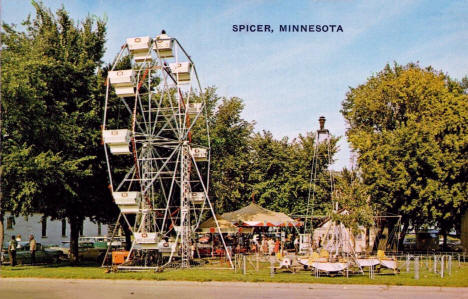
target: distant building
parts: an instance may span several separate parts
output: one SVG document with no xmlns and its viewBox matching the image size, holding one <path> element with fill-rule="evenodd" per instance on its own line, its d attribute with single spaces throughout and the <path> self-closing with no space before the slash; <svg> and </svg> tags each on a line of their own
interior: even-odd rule
<svg viewBox="0 0 468 299">
<path fill-rule="evenodd" d="M 65 220 L 50 220 L 50 217 L 45 217 L 41 214 L 35 213 L 29 216 L 22 216 L 16 217 L 7 212 L 4 218 L 4 247 L 7 245 L 12 235 L 16 236 L 20 235 L 22 240 L 25 241 L 29 240 L 29 235 L 33 234 L 38 243 L 45 245 L 60 245 L 65 241 L 69 241 L 70 237 L 70 224 Z M 92 237 L 97 236 L 106 236 L 108 231 L 108 226 L 103 224 L 91 222 L 88 218 L 83 223 L 82 228 L 80 231 L 80 236 L 88 236 Z"/>
</svg>

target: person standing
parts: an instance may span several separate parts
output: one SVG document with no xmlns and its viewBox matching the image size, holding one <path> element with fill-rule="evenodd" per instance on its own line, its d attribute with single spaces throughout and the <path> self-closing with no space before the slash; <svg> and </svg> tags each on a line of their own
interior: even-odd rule
<svg viewBox="0 0 468 299">
<path fill-rule="evenodd" d="M 264 236 L 263 235 L 262 242 L 262 253 L 265 255 L 267 255 L 268 251 L 268 245 L 267 238 Z"/>
<path fill-rule="evenodd" d="M 16 266 L 16 251 L 18 244 L 18 243 L 16 240 L 14 234 L 11 238 L 10 243 L 9 241 L 8 251 L 11 264 L 11 266 Z"/>
<path fill-rule="evenodd" d="M 191 247 L 190 245 L 191 253 L 191 258 L 194 259 L 195 257 L 195 252 L 196 250 L 195 245 L 192 241 Z"/>
<path fill-rule="evenodd" d="M 279 251 L 280 253 L 280 240 L 278 239 L 276 239 L 274 247 L 274 252 L 276 255 Z"/>
<path fill-rule="evenodd" d="M 273 238 L 269 238 L 267 242 L 268 244 L 268 255 L 272 256 L 271 255 L 273 254 L 275 245 L 275 240 L 274 242 Z"/>
<path fill-rule="evenodd" d="M 252 251 L 255 251 L 257 254 L 259 251 L 260 246 L 259 241 L 259 236 L 258 234 L 254 234 L 252 238 Z"/>
<path fill-rule="evenodd" d="M 299 239 L 297 235 L 294 240 L 294 246 L 296 254 L 300 253 L 299 252 Z"/>
<path fill-rule="evenodd" d="M 31 234 L 29 238 L 29 246 L 31 257 L 31 264 L 34 265 L 35 263 L 35 257 L 37 246 L 36 239 L 35 241 L 34 235 Z"/>
</svg>

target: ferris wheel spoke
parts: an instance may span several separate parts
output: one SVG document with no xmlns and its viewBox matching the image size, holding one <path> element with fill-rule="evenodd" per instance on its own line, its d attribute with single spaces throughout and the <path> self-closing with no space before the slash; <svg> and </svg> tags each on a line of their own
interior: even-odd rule
<svg viewBox="0 0 468 299">
<path fill-rule="evenodd" d="M 174 119 L 174 122 L 176 126 L 177 127 L 173 129 L 177 131 L 177 137 L 180 136 L 180 121 L 177 121 L 177 116 L 179 113 L 179 107 L 178 103 L 177 106 L 173 104 L 172 97 L 168 90 L 167 92 L 168 94 L 169 110 L 172 114 L 170 118 L 170 119 Z M 165 117 L 167 116 L 165 115 L 164 115 Z"/>
<path fill-rule="evenodd" d="M 135 165 L 134 165 L 130 168 L 129 172 L 128 170 L 124 177 L 119 184 L 115 190 L 115 191 L 119 191 L 130 176 L 130 175 L 134 175 L 135 167 Z"/>
<path fill-rule="evenodd" d="M 123 102 L 125 107 L 131 116 L 133 114 L 132 110 L 124 98 L 121 98 L 122 102 Z M 141 127 L 139 123 L 137 123 L 137 125 L 142 132 L 143 132 L 143 128 Z"/>
<path fill-rule="evenodd" d="M 175 115 L 172 115 L 168 116 L 164 114 L 162 114 L 164 118 L 167 121 L 163 122 L 162 126 L 157 133 L 153 134 L 156 136 L 160 136 L 162 135 L 164 131 L 169 130 L 172 132 L 175 139 L 178 139 L 178 136 L 179 130 L 176 125 L 176 127 L 174 127 L 172 123 L 177 124 L 176 119 Z M 167 126 L 171 127 L 168 130 L 167 128 L 166 130 Z M 157 125 L 158 124 L 155 124 L 155 129 Z M 158 123 L 161 124 L 161 122 Z"/>
<path fill-rule="evenodd" d="M 158 104 L 158 106 L 155 123 L 152 132 L 153 134 L 156 129 L 157 125 L 161 123 L 160 118 L 161 120 L 161 116 L 165 118 L 163 123 L 164 127 L 169 126 L 170 126 L 174 134 L 177 138 L 178 140 L 178 135 L 177 135 L 179 130 L 178 125 L 178 123 L 176 119 L 176 115 L 174 112 L 174 108 L 171 100 L 169 100 L 170 102 L 170 107 L 164 108 L 163 107 L 164 93 L 161 93 L 161 98 Z M 161 130 L 155 135 L 157 135 L 161 134 L 162 130 Z M 170 99 L 170 94 L 168 91 L 168 95 Z"/>
<path fill-rule="evenodd" d="M 149 134 L 148 125 L 149 123 L 147 122 L 146 117 L 145 115 L 143 106 L 140 95 L 138 93 L 137 96 L 138 94 L 137 101 L 139 105 L 140 112 L 139 115 L 141 115 L 143 122 L 145 131 L 141 133 Z M 142 127 L 140 126 L 139 126 L 140 128 Z"/>
<path fill-rule="evenodd" d="M 172 152 L 169 157 L 168 157 L 164 163 L 161 168 L 163 168 L 164 168 L 165 165 L 167 165 L 173 156 L 177 151 L 180 147 L 181 146 L 177 146 Z M 154 175 L 154 176 L 151 180 L 149 184 L 149 185 L 153 184 L 156 179 L 160 173 L 161 171 L 161 169 Z M 143 190 L 143 194 L 148 188 L 148 187 L 144 189 Z"/>
<path fill-rule="evenodd" d="M 179 149 L 177 156 L 176 162 L 174 167 L 174 171 L 172 177 L 171 183 L 170 185 L 169 192 L 166 197 L 166 201 L 165 206 L 166 207 L 162 223 L 161 228 L 164 229 L 166 222 L 167 217 L 170 212 L 170 201 L 172 197 L 174 189 L 174 187 L 176 183 L 176 177 L 177 173 L 176 170 L 178 169 L 181 152 Z"/>
</svg>

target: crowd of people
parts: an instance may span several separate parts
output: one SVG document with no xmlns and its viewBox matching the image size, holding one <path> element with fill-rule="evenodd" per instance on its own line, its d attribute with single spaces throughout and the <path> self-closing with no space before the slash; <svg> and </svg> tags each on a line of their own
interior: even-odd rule
<svg viewBox="0 0 468 299">
<path fill-rule="evenodd" d="M 258 253 L 264 255 L 272 255 L 286 251 L 299 253 L 299 235 L 290 233 L 288 235 L 277 232 L 272 233 L 270 232 L 257 231 L 249 234 L 240 233 L 223 235 L 226 247 L 231 253 L 240 253 L 244 254 L 249 253 Z M 220 237 L 218 234 L 205 234 L 198 239 L 196 250 L 202 253 L 200 255 L 224 255 L 224 246 Z"/>
</svg>

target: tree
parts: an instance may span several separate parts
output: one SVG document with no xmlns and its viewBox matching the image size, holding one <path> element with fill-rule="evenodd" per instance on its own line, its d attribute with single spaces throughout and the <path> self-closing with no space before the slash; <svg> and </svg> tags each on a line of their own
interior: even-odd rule
<svg viewBox="0 0 468 299">
<path fill-rule="evenodd" d="M 252 140 L 252 149 L 251 158 L 252 168 L 249 181 L 256 196 L 258 203 L 264 207 L 289 214 L 306 214 L 309 195 L 309 188 L 313 187 L 310 180 L 315 143 L 315 137 L 311 132 L 304 136 L 300 135 L 291 141 L 286 137 L 277 141 L 269 131 L 255 134 Z M 324 214 L 331 206 L 331 199 L 328 170 L 329 165 L 328 148 L 327 143 L 321 142 L 318 147 L 317 172 L 317 177 L 314 202 L 310 202 L 314 209 L 314 214 Z M 338 149 L 337 144 L 338 138 L 330 137 L 330 153 L 332 158 Z"/>
<path fill-rule="evenodd" d="M 225 212 L 241 208 L 250 197 L 252 191 L 249 182 L 249 176 L 252 166 L 250 162 L 250 156 L 251 146 L 250 142 L 253 129 L 253 124 L 241 118 L 241 113 L 244 107 L 242 100 L 233 96 L 232 98 L 223 98 L 220 104 L 214 112 L 214 105 L 210 105 L 213 112 L 210 121 L 211 150 L 212 154 L 211 179 L 212 184 L 211 187 L 212 193 L 216 200 L 216 204 L 217 212 Z M 216 98 L 213 94 L 214 90 L 207 90 L 206 94 Z"/>
<path fill-rule="evenodd" d="M 336 213 L 332 214 L 333 219 L 342 223 L 353 232 L 354 235 L 360 233 L 360 227 L 368 228 L 374 223 L 373 210 L 367 190 L 367 186 L 362 183 L 357 171 L 353 169 L 351 170 L 344 168 L 335 178 L 335 194 L 334 199 L 338 204 L 340 208 L 345 210 L 348 212 L 343 214 Z"/>
<path fill-rule="evenodd" d="M 4 131 L 9 137 L 4 140 L 4 192 L 8 202 L 8 208 L 15 214 L 27 214 L 34 212 L 39 212 L 54 219 L 68 219 L 70 225 L 71 257 L 73 262 L 77 262 L 79 229 L 85 217 L 102 221 L 115 216 L 117 210 L 108 191 L 101 186 L 106 186 L 105 168 L 99 128 L 102 114 L 104 81 L 97 73 L 104 52 L 105 34 L 105 21 L 88 16 L 80 23 L 72 21 L 64 8 L 57 10 L 55 15 L 41 4 L 32 1 L 36 14 L 33 20 L 29 17 L 23 24 L 25 31 L 17 31 L 13 25 L 3 25 L 5 32 L 3 38 L 6 48 L 3 53 L 2 92 L 5 111 L 3 127 Z"/>
<path fill-rule="evenodd" d="M 401 242 L 410 224 L 417 229 L 429 225 L 437 225 L 445 235 L 459 221 L 462 213 L 468 205 L 467 186 L 467 150 L 468 98 L 462 84 L 453 80 L 448 76 L 429 67 L 423 68 L 413 63 L 403 66 L 396 64 L 392 68 L 389 64 L 380 72 L 370 77 L 366 83 L 350 89 L 342 105 L 342 113 L 348 123 L 349 127 L 346 133 L 352 148 L 358 155 L 357 161 L 362 174 L 363 182 L 368 185 L 371 199 L 380 211 L 401 215 L 404 226 Z"/>
</svg>

